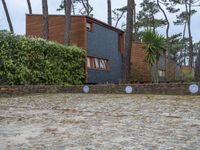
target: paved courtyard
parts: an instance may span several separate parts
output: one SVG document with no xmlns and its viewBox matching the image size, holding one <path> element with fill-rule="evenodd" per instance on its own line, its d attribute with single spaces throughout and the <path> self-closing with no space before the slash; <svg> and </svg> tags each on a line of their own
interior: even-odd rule
<svg viewBox="0 0 200 150">
<path fill-rule="evenodd" d="M 200 150 L 200 97 L 196 96 L 167 96 L 145 95 L 102 95 L 70 94 L 46 94 L 42 95 L 38 95 L 7 98 L 0 98 L 0 150 L 76 150 L 141 150 Z"/>
</svg>

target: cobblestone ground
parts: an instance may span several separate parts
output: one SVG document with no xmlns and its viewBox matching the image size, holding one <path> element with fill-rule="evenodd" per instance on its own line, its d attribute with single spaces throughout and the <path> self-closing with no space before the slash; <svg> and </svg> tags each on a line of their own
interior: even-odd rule
<svg viewBox="0 0 200 150">
<path fill-rule="evenodd" d="M 157 149 L 164 150 L 200 150 L 200 97 L 194 96 L 165 96 L 143 95 L 95 95 L 73 94 L 56 94 L 54 95 L 42 95 L 28 96 L 9 98 L 0 98 L 0 149 L 3 150 L 36 150 L 94 150 L 136 150 L 134 149 L 151 150 Z"/>
</svg>

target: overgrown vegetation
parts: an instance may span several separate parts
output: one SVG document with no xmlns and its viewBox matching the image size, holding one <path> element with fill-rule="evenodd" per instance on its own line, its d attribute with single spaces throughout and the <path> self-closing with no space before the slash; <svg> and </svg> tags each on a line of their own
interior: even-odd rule
<svg viewBox="0 0 200 150">
<path fill-rule="evenodd" d="M 151 72 L 152 80 L 153 82 L 157 83 L 159 82 L 158 69 L 158 63 L 159 59 L 164 53 L 165 40 L 163 36 L 158 34 L 151 30 L 145 30 L 142 35 L 142 40 L 144 44 L 144 47 L 143 47 L 146 52 L 146 55 L 144 61 L 148 64 L 149 64 L 151 68 Z M 155 65 L 155 68 L 152 67 Z"/>
<path fill-rule="evenodd" d="M 7 85 L 25 85 L 30 84 L 37 85 L 35 84 L 55 85 L 78 84 L 82 84 L 85 79 L 85 73 L 84 69 L 85 61 L 85 54 L 84 50 L 74 46 L 67 47 L 53 42 L 48 42 L 44 40 L 40 39 L 28 38 L 24 36 L 17 36 L 7 32 L 0 31 L 0 84 Z"/>
<path fill-rule="evenodd" d="M 194 80 L 194 69 L 189 68 L 187 69 L 182 69 L 180 75 L 181 80 L 187 82 L 193 82 Z"/>
</svg>

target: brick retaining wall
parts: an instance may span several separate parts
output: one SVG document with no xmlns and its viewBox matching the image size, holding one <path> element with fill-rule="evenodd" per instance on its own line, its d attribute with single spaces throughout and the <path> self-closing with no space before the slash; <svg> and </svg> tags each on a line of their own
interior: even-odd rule
<svg viewBox="0 0 200 150">
<path fill-rule="evenodd" d="M 70 86 L 66 87 L 62 86 L 50 86 L 42 85 L 38 86 L 34 85 L 30 85 L 26 86 L 0 86 L 0 96 L 5 96 L 24 95 L 28 94 L 47 93 L 82 93 L 83 86 Z M 165 84 L 135 84 L 131 85 L 133 88 L 133 94 L 160 94 L 179 95 L 190 95 L 189 88 L 189 84 L 184 83 L 184 84 L 179 83 L 173 84 L 169 83 L 171 84 L 163 83 Z M 126 85 L 118 85 L 110 84 L 106 85 L 89 85 L 90 91 L 89 93 L 99 93 L 107 94 L 112 93 L 121 94 L 125 93 L 125 89 Z M 200 90 L 199 92 L 194 95 L 200 95 Z M 196 83 L 199 87 L 200 87 L 200 83 Z"/>
</svg>

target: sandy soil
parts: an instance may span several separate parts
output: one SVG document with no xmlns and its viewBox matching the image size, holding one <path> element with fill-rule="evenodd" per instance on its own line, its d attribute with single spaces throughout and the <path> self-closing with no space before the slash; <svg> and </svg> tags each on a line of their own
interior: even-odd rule
<svg viewBox="0 0 200 150">
<path fill-rule="evenodd" d="M 200 97 L 196 96 L 165 96 L 143 95 L 102 95 L 70 94 L 48 94 L 40 95 L 18 97 L 6 98 L 0 98 L 0 150 L 36 150 L 83 150 L 128 150 L 139 149 L 152 150 L 156 149 L 167 150 L 200 150 Z"/>
</svg>

